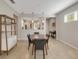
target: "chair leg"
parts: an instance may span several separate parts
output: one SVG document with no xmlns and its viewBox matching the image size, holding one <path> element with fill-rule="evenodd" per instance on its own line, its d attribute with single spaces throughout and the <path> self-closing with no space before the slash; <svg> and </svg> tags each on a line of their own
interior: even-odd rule
<svg viewBox="0 0 79 59">
<path fill-rule="evenodd" d="M 45 53 L 43 48 L 43 59 L 45 59 Z"/>
<path fill-rule="evenodd" d="M 47 44 L 47 49 L 49 49 L 48 42 Z"/>
<path fill-rule="evenodd" d="M 32 45 L 32 56 L 33 54 L 33 50 L 34 50 Z"/>
<path fill-rule="evenodd" d="M 47 50 L 47 48 L 45 44 L 46 55 L 48 55 Z"/>
<path fill-rule="evenodd" d="M 35 47 L 33 43 L 32 50 L 32 56 L 34 53 Z"/>
<path fill-rule="evenodd" d="M 36 50 L 35 48 L 34 59 L 36 59 Z"/>
</svg>

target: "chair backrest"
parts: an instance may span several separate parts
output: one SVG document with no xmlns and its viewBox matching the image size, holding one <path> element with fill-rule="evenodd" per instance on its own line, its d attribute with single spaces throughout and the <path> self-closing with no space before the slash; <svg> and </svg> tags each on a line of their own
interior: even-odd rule
<svg viewBox="0 0 79 59">
<path fill-rule="evenodd" d="M 56 31 L 53 31 L 53 34 L 56 34 Z"/>
<path fill-rule="evenodd" d="M 39 34 L 39 32 L 34 32 L 34 34 Z"/>
<path fill-rule="evenodd" d="M 44 46 L 46 42 L 47 41 L 43 39 L 39 40 L 41 39 L 37 40 L 34 40 L 33 42 L 35 46 L 35 49 L 38 50 L 43 50 L 44 48 Z"/>
<path fill-rule="evenodd" d="M 29 43 L 31 42 L 30 34 L 27 35 Z"/>
</svg>

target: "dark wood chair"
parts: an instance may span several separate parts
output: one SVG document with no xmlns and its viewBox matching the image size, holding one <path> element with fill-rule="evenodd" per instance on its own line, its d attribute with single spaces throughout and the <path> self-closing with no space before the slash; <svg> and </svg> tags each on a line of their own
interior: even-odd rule
<svg viewBox="0 0 79 59">
<path fill-rule="evenodd" d="M 47 39 L 46 41 L 48 44 L 48 42 L 50 35 L 48 34 L 46 34 Z"/>
<path fill-rule="evenodd" d="M 56 38 L 56 31 L 53 31 L 52 37 L 55 38 Z"/>
<path fill-rule="evenodd" d="M 45 50 L 46 40 L 35 40 L 33 41 L 34 49 L 34 59 L 36 59 L 36 51 L 38 50 L 42 50 L 43 52 L 43 59 L 45 59 Z"/>
<path fill-rule="evenodd" d="M 48 43 L 50 35 L 48 34 L 46 34 L 47 40 L 46 39 L 47 48 L 49 48 Z"/>
<path fill-rule="evenodd" d="M 32 43 L 30 36 L 30 34 L 27 35 L 28 39 L 28 51 L 29 49 L 29 48 Z"/>
<path fill-rule="evenodd" d="M 56 31 L 51 31 L 48 33 L 52 34 L 50 36 L 55 39 L 56 37 Z"/>
</svg>

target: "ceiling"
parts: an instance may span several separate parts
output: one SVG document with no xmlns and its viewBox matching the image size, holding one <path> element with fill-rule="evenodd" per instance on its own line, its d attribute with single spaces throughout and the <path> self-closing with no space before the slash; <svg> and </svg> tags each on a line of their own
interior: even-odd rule
<svg viewBox="0 0 79 59">
<path fill-rule="evenodd" d="M 6 2 L 18 12 L 19 10 L 19 14 L 20 13 L 24 14 L 22 13 L 27 14 L 32 14 L 32 12 L 39 15 L 40 13 L 40 15 L 49 16 L 47 17 L 55 16 L 55 14 L 64 9 L 76 2 L 78 1 L 76 0 L 14 0 L 15 2 L 15 4 L 13 4 L 9 1 L 11 0 L 3 0 Z"/>
</svg>

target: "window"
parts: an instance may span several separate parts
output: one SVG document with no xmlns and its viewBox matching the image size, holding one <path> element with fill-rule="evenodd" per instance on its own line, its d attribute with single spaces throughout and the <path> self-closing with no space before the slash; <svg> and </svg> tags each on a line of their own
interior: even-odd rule
<svg viewBox="0 0 79 59">
<path fill-rule="evenodd" d="M 74 12 L 67 14 L 64 16 L 64 21 L 65 23 L 75 21 L 77 20 L 77 11 L 74 11 Z"/>
</svg>

